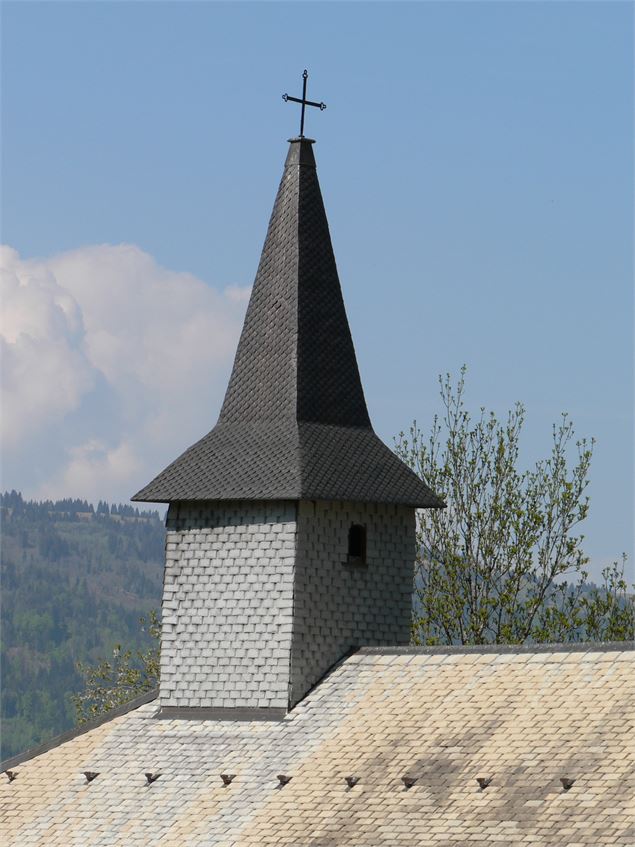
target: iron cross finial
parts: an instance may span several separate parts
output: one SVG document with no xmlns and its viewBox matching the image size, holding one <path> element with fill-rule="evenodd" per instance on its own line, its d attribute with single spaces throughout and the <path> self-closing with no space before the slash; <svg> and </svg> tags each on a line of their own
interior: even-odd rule
<svg viewBox="0 0 635 847">
<path fill-rule="evenodd" d="M 307 87 L 308 72 L 305 68 L 303 72 L 303 90 L 302 99 L 293 97 L 285 93 L 281 96 L 285 102 L 290 101 L 302 104 L 301 107 L 300 138 L 304 137 L 305 108 L 307 105 L 319 108 L 322 112 L 326 107 L 326 103 L 311 101 L 306 99 Z"/>
</svg>

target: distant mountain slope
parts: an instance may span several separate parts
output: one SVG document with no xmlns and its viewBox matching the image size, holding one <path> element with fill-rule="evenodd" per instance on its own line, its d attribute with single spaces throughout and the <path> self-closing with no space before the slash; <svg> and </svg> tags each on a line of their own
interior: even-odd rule
<svg viewBox="0 0 635 847">
<path fill-rule="evenodd" d="M 164 524 L 157 512 L 142 512 L 129 506 L 99 504 L 96 511 L 85 501 L 26 502 L 17 491 L 0 495 L 0 510 L 2 521 L 0 629 L 2 670 L 1 703 L 2 728 L 0 758 L 4 759 L 61 732 L 74 724 L 74 713 L 69 697 L 83 686 L 74 663 L 109 655 L 118 642 L 130 647 L 143 644 L 138 617 L 160 607 L 164 549 Z"/>
</svg>

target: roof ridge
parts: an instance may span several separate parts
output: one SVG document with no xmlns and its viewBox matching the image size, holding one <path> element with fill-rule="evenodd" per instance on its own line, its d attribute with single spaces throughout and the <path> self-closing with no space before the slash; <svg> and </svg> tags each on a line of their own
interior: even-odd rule
<svg viewBox="0 0 635 847">
<path fill-rule="evenodd" d="M 380 646 L 368 646 L 360 647 L 356 655 L 397 655 L 495 653 L 504 654 L 567 652 L 622 652 L 635 651 L 635 641 L 610 641 L 606 642 L 584 642 L 525 644 L 438 645 Z"/>
</svg>

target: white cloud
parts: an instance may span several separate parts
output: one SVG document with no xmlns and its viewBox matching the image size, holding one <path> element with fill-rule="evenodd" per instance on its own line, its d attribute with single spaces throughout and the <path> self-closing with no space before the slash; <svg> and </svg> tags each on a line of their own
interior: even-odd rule
<svg viewBox="0 0 635 847">
<path fill-rule="evenodd" d="M 80 308 L 71 295 L 59 285 L 52 273 L 43 265 L 31 265 L 21 262 L 17 252 L 2 246 L 0 254 L 0 281 L 2 297 L 2 327 L 1 331 L 3 382 L 2 406 L 3 442 L 5 449 L 14 450 L 25 446 L 36 432 L 78 407 L 82 396 L 93 386 L 93 370 L 82 348 L 84 333 Z"/>
<path fill-rule="evenodd" d="M 232 286 L 220 292 L 190 274 L 171 271 L 159 266 L 152 257 L 133 245 L 101 245 L 77 249 L 43 260 L 21 260 L 16 251 L 5 247 L 0 254 L 3 313 L 1 336 L 3 355 L 3 446 L 5 453 L 5 484 L 35 496 L 74 496 L 125 500 L 195 439 L 212 427 L 221 401 L 248 298 L 248 289 Z"/>
</svg>

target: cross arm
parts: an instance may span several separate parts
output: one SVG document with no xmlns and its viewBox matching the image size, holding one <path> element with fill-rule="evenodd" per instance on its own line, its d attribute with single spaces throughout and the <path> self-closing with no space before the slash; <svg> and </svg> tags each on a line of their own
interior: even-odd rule
<svg viewBox="0 0 635 847">
<path fill-rule="evenodd" d="M 291 101 L 306 105 L 314 106 L 323 110 L 326 108 L 326 104 L 322 102 L 319 103 L 314 101 L 305 100 L 285 94 L 282 96 L 284 101 Z"/>
</svg>

